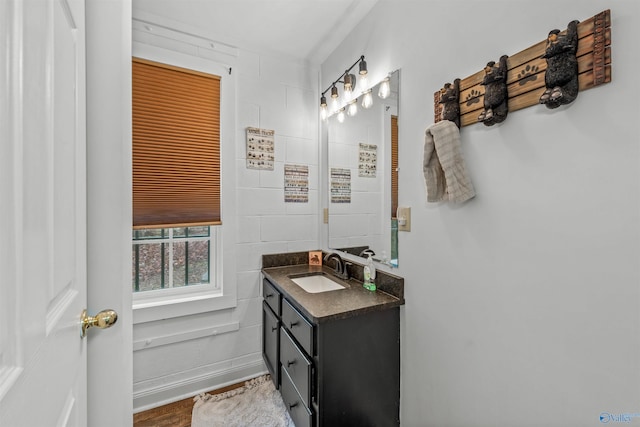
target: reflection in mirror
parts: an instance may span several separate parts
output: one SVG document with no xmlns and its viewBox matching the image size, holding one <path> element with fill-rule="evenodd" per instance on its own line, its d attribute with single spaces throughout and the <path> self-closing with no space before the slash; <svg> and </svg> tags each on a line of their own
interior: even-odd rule
<svg viewBox="0 0 640 427">
<path fill-rule="evenodd" d="M 398 243 L 396 214 L 397 208 L 398 184 L 398 105 L 399 71 L 389 74 L 388 82 L 383 81 L 372 88 L 373 102 L 369 108 L 363 108 L 358 98 L 358 112 L 354 115 L 349 115 L 340 123 L 336 116 L 328 118 L 328 141 L 329 215 L 328 240 L 329 248 L 366 258 L 370 253 L 374 260 L 394 267 L 398 267 Z M 390 89 L 385 99 L 378 96 L 385 93 L 387 83 Z"/>
</svg>

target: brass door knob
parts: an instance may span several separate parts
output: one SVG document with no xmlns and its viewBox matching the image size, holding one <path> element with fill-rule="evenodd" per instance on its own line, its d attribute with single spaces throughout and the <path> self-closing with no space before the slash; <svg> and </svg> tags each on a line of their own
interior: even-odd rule
<svg viewBox="0 0 640 427">
<path fill-rule="evenodd" d="M 101 329 L 105 329 L 110 327 L 116 323 L 118 317 L 117 313 L 113 310 L 109 309 L 100 311 L 99 313 L 94 316 L 88 316 L 86 308 L 81 315 L 81 336 L 83 339 L 86 335 L 86 330 L 92 327 L 97 327 Z"/>
</svg>

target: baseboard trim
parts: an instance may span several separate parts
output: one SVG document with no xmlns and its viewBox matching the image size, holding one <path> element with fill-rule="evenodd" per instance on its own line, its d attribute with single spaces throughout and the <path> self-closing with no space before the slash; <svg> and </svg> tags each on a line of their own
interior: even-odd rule
<svg viewBox="0 0 640 427">
<path fill-rule="evenodd" d="M 155 408 L 184 399 L 195 396 L 201 393 L 221 388 L 251 379 L 258 376 L 268 373 L 265 365 L 261 358 L 251 362 L 229 368 L 178 380 L 136 391 L 134 389 L 133 398 L 133 412 L 136 413 Z"/>
</svg>

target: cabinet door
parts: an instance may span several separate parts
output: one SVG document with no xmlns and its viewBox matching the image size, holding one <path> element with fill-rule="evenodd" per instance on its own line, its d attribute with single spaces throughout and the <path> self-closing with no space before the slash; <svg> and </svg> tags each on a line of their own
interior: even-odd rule
<svg viewBox="0 0 640 427">
<path fill-rule="evenodd" d="M 267 303 L 263 301 L 263 358 L 273 380 L 275 387 L 278 388 L 280 383 L 279 347 L 280 347 L 279 329 L 280 323 L 277 316 L 272 311 Z"/>
<path fill-rule="evenodd" d="M 269 281 L 265 278 L 263 281 L 263 296 L 264 300 L 270 307 L 277 316 L 281 316 L 281 295 Z"/>
<path fill-rule="evenodd" d="M 282 384 L 281 393 L 283 401 L 296 427 L 309 427 L 313 426 L 313 418 L 312 413 L 305 405 L 288 375 L 285 370 L 282 375 Z"/>
<path fill-rule="evenodd" d="M 306 320 L 304 316 L 300 313 L 285 299 L 282 305 L 282 321 L 286 329 L 311 358 L 315 354 L 314 341 L 314 326 Z"/>
<path fill-rule="evenodd" d="M 280 340 L 281 346 L 280 359 L 282 371 L 286 371 L 297 390 L 303 400 L 305 405 L 311 407 L 310 401 L 313 369 L 312 371 L 312 362 L 308 359 L 304 353 L 294 342 L 284 328 L 280 328 Z"/>
</svg>

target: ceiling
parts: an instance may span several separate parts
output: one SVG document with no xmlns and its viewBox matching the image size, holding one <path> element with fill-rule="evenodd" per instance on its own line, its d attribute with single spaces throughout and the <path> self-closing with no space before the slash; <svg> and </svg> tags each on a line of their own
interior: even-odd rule
<svg viewBox="0 0 640 427">
<path fill-rule="evenodd" d="M 354 26 L 368 13 L 378 0 L 133 0 L 134 17 L 139 10 L 206 30 L 206 34 L 218 41 L 241 48 L 272 51 L 320 65 L 327 57 L 351 31 Z"/>
</svg>

